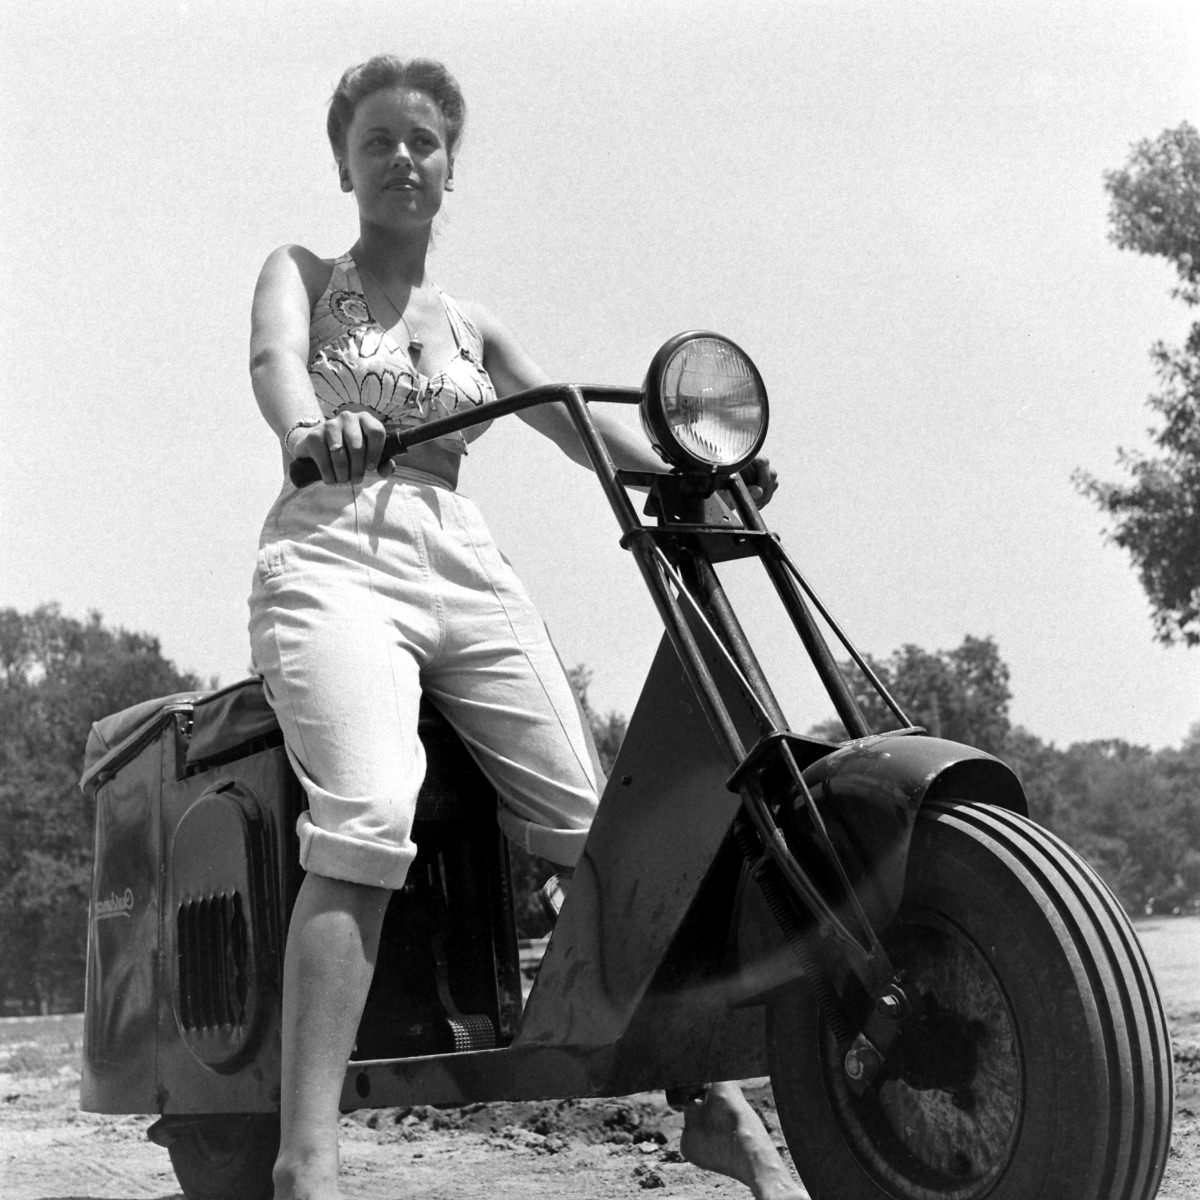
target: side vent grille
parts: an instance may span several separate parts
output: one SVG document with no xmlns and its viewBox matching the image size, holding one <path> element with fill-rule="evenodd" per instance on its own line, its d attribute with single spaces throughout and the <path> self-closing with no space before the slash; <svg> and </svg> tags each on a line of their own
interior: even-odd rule
<svg viewBox="0 0 1200 1200">
<path fill-rule="evenodd" d="M 219 778 L 189 806 L 175 827 L 170 850 L 171 898 L 174 914 L 175 947 L 170 955 L 176 1024 L 182 1041 L 203 1066 L 227 1073 L 238 1071 L 259 1052 L 271 1013 L 277 1011 L 283 930 L 278 869 L 278 836 L 273 815 L 244 781 Z"/>
<path fill-rule="evenodd" d="M 251 890 L 255 905 L 253 917 L 259 949 L 259 970 L 262 976 L 261 986 L 274 988 L 277 992 L 281 986 L 284 933 L 282 926 L 283 907 L 278 869 L 278 850 L 273 823 L 262 822 L 252 824 L 248 831 Z"/>
<path fill-rule="evenodd" d="M 180 1023 L 185 1030 L 202 1031 L 241 1026 L 246 1023 L 249 986 L 249 940 L 241 894 L 237 890 L 186 901 L 180 905 L 177 918 L 179 986 L 178 1002 Z"/>
</svg>

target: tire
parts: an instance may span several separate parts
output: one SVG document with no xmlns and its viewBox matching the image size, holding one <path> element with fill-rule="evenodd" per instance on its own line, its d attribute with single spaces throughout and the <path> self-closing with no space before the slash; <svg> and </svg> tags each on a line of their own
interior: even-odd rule
<svg viewBox="0 0 1200 1200">
<path fill-rule="evenodd" d="M 891 958 L 955 1031 L 957 1083 L 929 1083 L 937 1039 L 920 1046 L 898 1040 L 889 1059 L 904 1070 L 857 1096 L 848 1088 L 841 1054 L 803 982 L 783 993 L 767 1013 L 768 1056 L 779 1120 L 799 1174 L 816 1200 L 1152 1200 L 1159 1185 L 1169 1146 L 1173 1091 L 1169 1038 L 1154 979 L 1126 916 L 1104 884 L 1065 844 L 1025 818 L 990 805 L 929 802 L 916 819 L 903 903 L 882 938 Z M 857 979 L 844 971 L 832 979 L 856 1032 L 866 1019 L 868 1001 Z"/>
<path fill-rule="evenodd" d="M 190 1121 L 174 1130 L 168 1149 L 175 1175 L 187 1200 L 270 1200 L 273 1194 L 272 1171 L 279 1147 L 280 1133 L 279 1116 L 275 1114 L 217 1116 Z"/>
</svg>

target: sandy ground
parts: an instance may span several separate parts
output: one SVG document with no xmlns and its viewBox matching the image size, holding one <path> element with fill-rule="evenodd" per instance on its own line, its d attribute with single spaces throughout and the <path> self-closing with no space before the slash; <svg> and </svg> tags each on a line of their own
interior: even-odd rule
<svg viewBox="0 0 1200 1200">
<path fill-rule="evenodd" d="M 660 1094 L 618 1100 L 478 1106 L 445 1112 L 430 1109 L 366 1111 L 342 1119 L 344 1194 L 354 1200 L 477 1200 L 512 1197 L 533 1200 L 567 1197 L 615 1200 L 651 1192 L 665 1200 L 744 1200 L 749 1191 L 731 1181 L 702 1173 L 681 1160 L 677 1150 L 681 1118 L 666 1107 Z M 109 1117 L 77 1112 L 80 1016 L 0 1021 L 0 1196 L 7 1200 L 183 1200 L 165 1151 L 145 1140 L 146 1117 Z M 1196 1200 L 1200 1195 L 1200 917 L 1147 921 L 1138 929 L 1158 976 L 1172 1028 L 1178 1090 L 1174 1138 L 1160 1200 Z M 782 1146 L 768 1085 L 752 1080 L 747 1093 Z"/>
</svg>

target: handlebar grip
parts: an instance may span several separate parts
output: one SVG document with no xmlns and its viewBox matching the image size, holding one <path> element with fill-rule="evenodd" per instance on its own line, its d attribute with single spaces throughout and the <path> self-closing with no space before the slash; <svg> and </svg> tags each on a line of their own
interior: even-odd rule
<svg viewBox="0 0 1200 1200">
<path fill-rule="evenodd" d="M 301 489 L 319 481 L 321 477 L 319 468 L 313 459 L 306 457 L 295 459 L 289 464 L 288 471 L 289 477 L 294 486 Z M 379 462 L 387 461 L 404 452 L 406 448 L 397 433 L 391 432 L 385 436 Z"/>
<path fill-rule="evenodd" d="M 313 459 L 305 457 L 293 460 L 289 465 L 288 472 L 290 480 L 296 488 L 301 489 L 319 481 L 321 477 L 319 469 L 316 463 Z"/>
</svg>

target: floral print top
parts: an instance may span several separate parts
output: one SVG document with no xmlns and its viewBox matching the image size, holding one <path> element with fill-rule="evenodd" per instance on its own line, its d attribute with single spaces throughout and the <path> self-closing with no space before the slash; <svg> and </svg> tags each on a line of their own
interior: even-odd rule
<svg viewBox="0 0 1200 1200">
<path fill-rule="evenodd" d="M 401 346 L 370 312 L 352 255 L 347 253 L 336 259 L 329 284 L 313 309 L 310 324 L 308 371 L 323 414 L 328 418 L 346 410 L 372 412 L 389 431 L 409 429 L 469 406 L 476 406 L 496 399 L 495 389 L 482 363 L 483 345 L 479 333 L 450 297 L 438 290 L 457 344 L 457 353 L 434 376 L 423 376 L 415 367 L 406 347 Z M 439 439 L 437 444 L 464 455 L 469 441 L 485 429 L 482 425 Z"/>
</svg>

